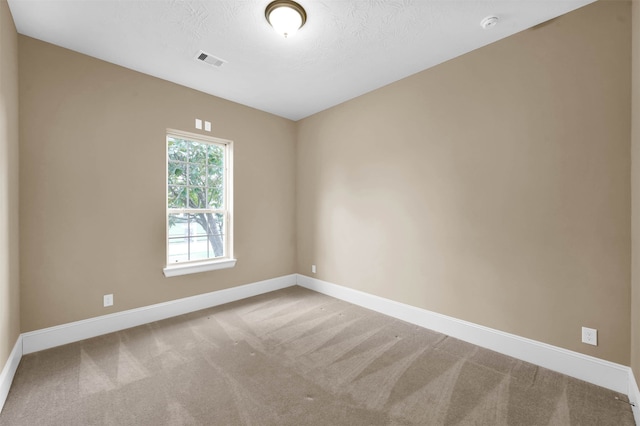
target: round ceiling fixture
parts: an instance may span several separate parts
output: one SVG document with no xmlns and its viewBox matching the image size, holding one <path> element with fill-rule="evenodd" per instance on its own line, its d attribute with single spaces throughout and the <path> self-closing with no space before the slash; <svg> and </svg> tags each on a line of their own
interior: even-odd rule
<svg viewBox="0 0 640 426">
<path fill-rule="evenodd" d="M 268 5 L 265 10 L 265 17 L 274 30 L 286 38 L 293 34 L 305 24 L 307 17 L 306 12 L 302 6 L 294 1 L 290 0 L 275 0 Z"/>
<path fill-rule="evenodd" d="M 480 25 L 481 25 L 483 29 L 488 29 L 493 27 L 497 25 L 499 20 L 499 18 L 495 16 L 488 16 L 481 21 Z"/>
</svg>

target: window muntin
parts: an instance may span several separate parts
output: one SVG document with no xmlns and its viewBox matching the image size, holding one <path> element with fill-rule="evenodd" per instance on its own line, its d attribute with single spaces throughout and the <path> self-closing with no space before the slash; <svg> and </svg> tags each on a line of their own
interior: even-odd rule
<svg viewBox="0 0 640 426">
<path fill-rule="evenodd" d="M 167 266 L 196 262 L 232 259 L 231 210 L 232 199 L 231 188 L 231 141 L 205 137 L 184 132 L 168 131 L 167 136 Z"/>
</svg>

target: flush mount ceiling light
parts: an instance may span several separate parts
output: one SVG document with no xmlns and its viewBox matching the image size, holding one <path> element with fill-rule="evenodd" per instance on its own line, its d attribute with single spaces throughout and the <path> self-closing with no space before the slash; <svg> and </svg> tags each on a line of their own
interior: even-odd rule
<svg viewBox="0 0 640 426">
<path fill-rule="evenodd" d="M 302 6 L 295 2 L 290 0 L 275 0 L 266 7 L 265 14 L 266 19 L 276 32 L 283 35 L 286 38 L 293 34 L 305 24 L 307 17 L 306 12 Z"/>
</svg>

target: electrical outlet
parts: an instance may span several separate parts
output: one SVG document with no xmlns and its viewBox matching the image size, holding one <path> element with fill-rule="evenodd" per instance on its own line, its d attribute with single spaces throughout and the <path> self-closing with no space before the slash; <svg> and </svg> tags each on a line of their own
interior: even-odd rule
<svg viewBox="0 0 640 426">
<path fill-rule="evenodd" d="M 311 268 L 311 272 L 315 274 L 316 272 L 316 265 L 312 265 Z"/>
<path fill-rule="evenodd" d="M 106 307 L 113 306 L 114 302 L 114 299 L 113 294 L 103 295 L 103 306 Z"/>
<path fill-rule="evenodd" d="M 597 346 L 597 329 L 593 329 L 585 327 L 582 327 L 582 342 L 588 344 L 595 346 Z"/>
</svg>

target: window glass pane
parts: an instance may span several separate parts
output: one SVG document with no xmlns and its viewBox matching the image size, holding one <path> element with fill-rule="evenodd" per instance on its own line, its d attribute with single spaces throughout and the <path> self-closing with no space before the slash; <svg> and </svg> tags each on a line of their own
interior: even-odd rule
<svg viewBox="0 0 640 426">
<path fill-rule="evenodd" d="M 221 187 L 225 181 L 223 181 L 224 175 L 224 168 L 216 167 L 208 167 L 207 184 L 208 187 Z"/>
<path fill-rule="evenodd" d="M 214 215 L 216 219 L 217 224 L 218 224 L 217 232 L 215 233 L 224 234 L 226 229 L 225 216 L 224 214 L 219 213 Z"/>
<path fill-rule="evenodd" d="M 208 154 L 208 148 L 209 144 L 200 143 L 192 141 L 189 144 L 189 162 L 196 163 L 206 163 Z"/>
<path fill-rule="evenodd" d="M 196 214 L 190 214 L 189 216 L 190 220 L 189 233 L 190 236 L 200 236 L 208 234 L 205 228 L 209 226 L 208 216 L 211 214 L 203 213 Z"/>
<path fill-rule="evenodd" d="M 200 227 L 196 228 L 192 227 L 195 231 L 197 229 L 200 234 L 220 234 L 223 228 L 223 224 L 220 218 L 216 215 L 212 213 L 201 213 L 199 214 L 194 214 L 193 217 L 192 222 L 197 222 Z"/>
<path fill-rule="evenodd" d="M 207 208 L 220 209 L 224 208 L 224 195 L 223 188 L 207 188 Z"/>
<path fill-rule="evenodd" d="M 223 235 L 225 227 L 224 222 L 224 215 L 209 213 L 205 216 L 207 216 L 207 233 L 215 235 Z"/>
<path fill-rule="evenodd" d="M 189 204 L 188 208 L 206 208 L 206 192 L 205 188 L 188 188 L 189 197 Z"/>
<path fill-rule="evenodd" d="M 187 165 L 184 163 L 169 161 L 168 166 L 168 184 L 173 185 L 185 185 L 187 181 L 186 177 L 187 171 Z"/>
<path fill-rule="evenodd" d="M 210 145 L 208 153 L 208 164 L 213 167 L 224 168 L 224 147 L 217 145 Z"/>
<path fill-rule="evenodd" d="M 209 208 L 224 208 L 224 168 L 213 167 L 209 167 L 207 179 L 208 192 L 207 199 Z"/>
<path fill-rule="evenodd" d="M 188 222 L 188 215 L 182 214 L 169 214 L 168 220 L 169 224 L 169 237 L 188 236 L 188 231 L 189 227 Z"/>
<path fill-rule="evenodd" d="M 188 191 L 186 187 L 173 186 L 169 186 L 167 194 L 168 198 L 167 202 L 168 208 L 186 208 L 187 196 Z"/>
<path fill-rule="evenodd" d="M 188 261 L 189 259 L 189 243 L 187 238 L 170 238 L 168 242 L 168 262 L 172 263 Z"/>
<path fill-rule="evenodd" d="M 210 247 L 211 252 L 210 257 L 222 257 L 225 255 L 224 250 L 224 239 L 222 234 L 216 234 L 212 235 L 208 235 L 207 237 L 209 241 Z"/>
<path fill-rule="evenodd" d="M 199 164 L 189 164 L 189 171 L 188 173 L 189 179 L 188 186 L 198 186 L 202 187 L 206 186 L 206 166 Z"/>
<path fill-rule="evenodd" d="M 225 228 L 224 223 L 224 215 L 210 213 L 202 214 L 202 216 L 205 221 L 205 227 L 208 235 L 207 236 L 210 246 L 210 257 L 221 257 L 225 255 L 224 250 L 224 234 L 223 232 Z"/>
<path fill-rule="evenodd" d="M 172 137 L 168 137 L 168 154 L 169 160 L 187 161 L 188 144 L 186 141 Z"/>
<path fill-rule="evenodd" d="M 190 256 L 190 260 L 197 260 L 206 259 L 212 257 L 212 251 L 210 246 L 208 237 L 205 235 L 198 237 L 192 237 L 190 243 L 190 250 L 191 248 Z"/>
</svg>

